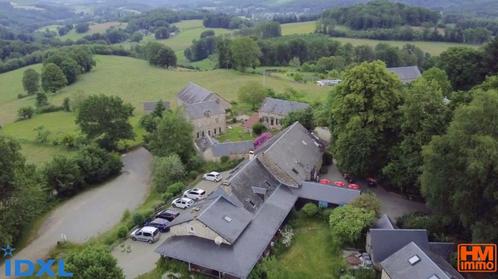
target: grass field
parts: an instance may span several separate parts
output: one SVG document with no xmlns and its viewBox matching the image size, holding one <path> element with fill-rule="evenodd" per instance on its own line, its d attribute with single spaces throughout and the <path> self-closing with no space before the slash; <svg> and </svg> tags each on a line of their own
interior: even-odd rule
<svg viewBox="0 0 498 279">
<path fill-rule="evenodd" d="M 248 81 L 264 82 L 262 76 L 258 75 L 224 70 L 202 71 L 192 71 L 183 69 L 171 70 L 166 70 L 150 66 L 146 61 L 127 57 L 109 56 L 96 56 L 97 65 L 92 72 L 82 75 L 76 83 L 63 89 L 57 94 L 49 97 L 49 103 L 60 105 L 65 97 L 73 98 L 78 95 L 87 95 L 97 94 L 116 95 L 135 106 L 135 112 L 137 116 L 133 119 L 134 126 L 138 126 L 138 119 L 143 112 L 142 101 L 155 101 L 160 99 L 173 101 L 176 94 L 190 81 L 197 83 L 220 94 L 230 100 L 237 100 L 238 89 Z M 21 106 L 34 106 L 34 96 L 17 100 L 17 95 L 23 92 L 21 81 L 23 72 L 27 67 L 0 75 L 0 123 L 3 127 L 2 132 L 22 140 L 23 146 L 30 148 L 30 152 L 25 152 L 31 162 L 43 161 L 61 150 L 57 147 L 35 144 L 36 132 L 32 129 L 43 125 L 54 135 L 60 134 L 60 131 L 68 132 L 75 131 L 74 114 L 65 114 L 61 112 L 39 115 L 30 120 L 15 122 L 17 111 Z M 266 77 L 265 85 L 279 92 L 290 87 L 306 93 L 305 99 L 309 101 L 319 101 L 324 99 L 330 88 L 324 88 L 309 84 L 298 83 L 274 77 Z M 41 65 L 30 66 L 39 70 Z"/>
<path fill-rule="evenodd" d="M 281 25 L 282 33 L 283 36 L 287 35 L 302 34 L 312 33 L 315 31 L 316 27 L 316 22 L 314 21 L 309 21 L 307 22 L 300 22 L 283 24 Z"/>
<path fill-rule="evenodd" d="M 278 262 L 284 270 L 296 276 L 292 278 L 335 278 L 334 271 L 340 270 L 344 263 L 342 257 L 331 243 L 330 239 L 330 229 L 325 221 L 310 219 L 301 217 L 296 220 L 295 236 L 289 249 L 282 255 L 278 257 Z"/>
<path fill-rule="evenodd" d="M 103 23 L 94 23 L 90 24 L 89 29 L 90 30 L 84 33 L 77 33 L 74 28 L 68 33 L 60 38 L 64 40 L 64 39 L 77 40 L 87 35 L 90 35 L 96 33 L 103 33 L 107 30 L 113 27 L 120 28 L 126 28 L 127 24 L 128 23 L 120 22 L 107 22 Z"/>
<path fill-rule="evenodd" d="M 450 47 L 459 46 L 466 46 L 475 48 L 479 46 L 468 44 L 456 43 L 438 42 L 416 41 L 375 40 L 369 39 L 349 38 L 337 37 L 333 38 L 343 43 L 350 43 L 354 46 L 361 45 L 368 45 L 374 47 L 379 43 L 386 43 L 395 46 L 401 47 L 408 43 L 415 45 L 424 51 L 429 53 L 432 55 L 438 55 L 445 50 Z M 282 35 L 304 34 L 311 33 L 315 30 L 316 22 L 314 21 L 310 21 L 308 22 L 302 22 L 283 24 L 281 25 L 282 29 Z M 336 28 L 344 31 L 349 29 L 344 26 L 337 26 Z"/>
</svg>

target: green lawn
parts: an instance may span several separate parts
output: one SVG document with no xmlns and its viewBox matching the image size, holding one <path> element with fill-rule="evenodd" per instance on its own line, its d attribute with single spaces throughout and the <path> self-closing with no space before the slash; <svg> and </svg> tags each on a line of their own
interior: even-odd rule
<svg viewBox="0 0 498 279">
<path fill-rule="evenodd" d="M 351 38 L 335 37 L 334 39 L 344 43 L 350 43 L 354 46 L 361 45 L 368 45 L 374 47 L 379 43 L 386 43 L 390 45 L 401 47 L 408 43 L 415 45 L 424 51 L 429 53 L 432 55 L 438 55 L 445 50 L 450 47 L 459 46 L 466 46 L 476 48 L 479 46 L 468 44 L 457 43 L 439 42 L 415 41 L 375 40 L 369 39 Z M 314 32 L 316 25 L 316 21 L 311 21 L 307 22 L 302 22 L 282 24 L 282 35 L 305 34 Z M 337 29 L 344 31 L 349 30 L 349 28 L 345 26 L 336 26 Z"/>
<path fill-rule="evenodd" d="M 253 138 L 254 137 L 241 126 L 237 125 L 238 126 L 232 126 L 232 128 L 226 130 L 226 133 L 216 138 L 217 140 L 221 142 L 232 141 L 239 141 L 252 140 Z"/>
<path fill-rule="evenodd" d="M 302 217 L 297 218 L 294 228 L 295 235 L 290 248 L 277 258 L 279 264 L 287 271 L 297 276 L 296 278 L 335 278 L 333 274 L 343 267 L 344 261 L 338 249 L 331 244 L 328 224 L 324 221 L 316 219 L 310 219 Z"/>
<path fill-rule="evenodd" d="M 281 26 L 282 30 L 282 34 L 283 36 L 287 35 L 302 34 L 312 33 L 315 31 L 316 27 L 316 21 L 310 21 L 306 22 L 302 22 L 290 23 L 282 24 Z"/>
<path fill-rule="evenodd" d="M 146 61 L 127 57 L 109 56 L 96 56 L 97 65 L 92 72 L 82 75 L 76 83 L 63 89 L 58 93 L 49 97 L 49 103 L 60 105 L 65 97 L 73 98 L 77 95 L 103 94 L 120 96 L 135 107 L 136 116 L 133 120 L 133 125 L 137 127 L 139 118 L 143 113 L 143 101 L 155 101 L 161 99 L 174 102 L 174 97 L 190 80 L 218 93 L 228 99 L 236 101 L 238 89 L 248 81 L 264 82 L 261 75 L 222 70 L 204 71 L 192 71 L 184 69 L 166 70 L 150 66 Z M 34 106 L 34 96 L 17 100 L 17 95 L 23 92 L 21 83 L 23 71 L 30 67 L 26 67 L 8 73 L 0 74 L 0 123 L 3 127 L 3 132 L 21 140 L 29 151 L 24 151 L 30 161 L 35 162 L 44 161 L 54 154 L 61 151 L 59 147 L 40 145 L 35 143 L 36 132 L 32 129 L 42 125 L 51 131 L 52 136 L 59 135 L 64 132 L 72 132 L 77 131 L 73 114 L 60 112 L 35 116 L 33 119 L 13 123 L 17 116 L 17 110 L 23 106 Z M 280 92 L 290 87 L 306 93 L 306 101 L 317 101 L 324 100 L 329 89 L 309 84 L 304 84 L 274 77 L 266 77 L 266 86 Z M 134 129 L 139 135 L 144 132 L 139 129 Z M 29 66 L 39 70 L 40 65 Z M 141 140 L 140 136 L 131 144 Z M 38 147 L 40 151 L 35 151 Z"/>
</svg>

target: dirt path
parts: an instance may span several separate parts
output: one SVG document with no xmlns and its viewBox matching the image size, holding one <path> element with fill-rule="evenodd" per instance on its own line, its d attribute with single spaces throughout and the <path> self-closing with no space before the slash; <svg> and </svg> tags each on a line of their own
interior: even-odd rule
<svg viewBox="0 0 498 279">
<path fill-rule="evenodd" d="M 145 199 L 149 191 L 152 155 L 147 150 L 140 148 L 122 156 L 124 167 L 121 175 L 103 185 L 84 192 L 65 202 L 53 211 L 41 227 L 35 239 L 26 248 L 14 254 L 14 259 L 28 259 L 32 260 L 46 256 L 52 247 L 65 235 L 68 241 L 79 243 L 83 243 L 96 236 L 110 229 L 120 221 L 123 214 L 127 209 L 132 210 L 140 205 Z"/>
</svg>

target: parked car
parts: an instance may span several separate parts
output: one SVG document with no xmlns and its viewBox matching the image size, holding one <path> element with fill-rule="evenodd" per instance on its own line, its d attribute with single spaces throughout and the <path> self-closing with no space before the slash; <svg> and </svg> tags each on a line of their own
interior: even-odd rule
<svg viewBox="0 0 498 279">
<path fill-rule="evenodd" d="M 375 178 L 371 177 L 369 177 L 368 179 L 367 177 L 367 182 L 369 187 L 375 187 L 377 184 L 377 180 Z"/>
<path fill-rule="evenodd" d="M 359 190 L 362 188 L 357 184 L 352 183 L 348 185 L 348 188 L 351 189 L 355 190 Z"/>
<path fill-rule="evenodd" d="M 203 175 L 203 179 L 204 179 L 209 181 L 218 182 L 222 180 L 222 175 L 219 173 L 214 171 Z"/>
<path fill-rule="evenodd" d="M 325 179 L 320 179 L 319 183 L 322 184 L 327 185 L 331 185 L 332 183 L 332 181 L 328 179 L 324 178 Z"/>
<path fill-rule="evenodd" d="M 199 200 L 205 197 L 206 195 L 206 191 L 202 189 L 198 188 L 194 188 L 192 189 L 186 190 L 183 195 L 183 197 L 189 198 L 195 200 Z"/>
<path fill-rule="evenodd" d="M 171 209 L 166 209 L 156 214 L 155 218 L 160 218 L 165 219 L 171 222 L 172 221 L 177 217 L 180 213 Z"/>
<path fill-rule="evenodd" d="M 146 226 L 149 226 L 157 228 L 161 233 L 167 232 L 170 230 L 169 223 L 170 225 L 170 221 L 160 218 L 155 218 L 155 219 L 147 223 Z"/>
<path fill-rule="evenodd" d="M 172 203 L 172 205 L 178 208 L 179 208 L 183 209 L 188 208 L 192 206 L 194 202 L 193 200 L 189 198 L 186 198 L 182 197 L 184 198 L 179 198 L 175 199 Z"/>
<path fill-rule="evenodd" d="M 146 226 L 144 227 L 135 229 L 131 234 L 130 236 L 133 241 L 142 241 L 150 243 L 153 243 L 159 240 L 159 229 L 151 226 Z"/>
</svg>

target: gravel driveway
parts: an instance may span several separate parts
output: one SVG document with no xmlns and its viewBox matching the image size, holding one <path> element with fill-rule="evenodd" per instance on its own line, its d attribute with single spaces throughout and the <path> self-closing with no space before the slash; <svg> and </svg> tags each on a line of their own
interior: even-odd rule
<svg viewBox="0 0 498 279">
<path fill-rule="evenodd" d="M 152 155 L 142 147 L 122 156 L 124 166 L 121 175 L 110 181 L 98 187 L 86 191 L 72 198 L 53 210 L 43 224 L 34 240 L 22 250 L 15 254 L 14 259 L 28 259 L 33 260 L 46 256 L 64 234 L 69 242 L 83 243 L 103 232 L 107 231 L 120 222 L 122 215 L 127 209 L 132 210 L 139 206 L 145 199 L 150 189 L 150 183 Z"/>
</svg>

